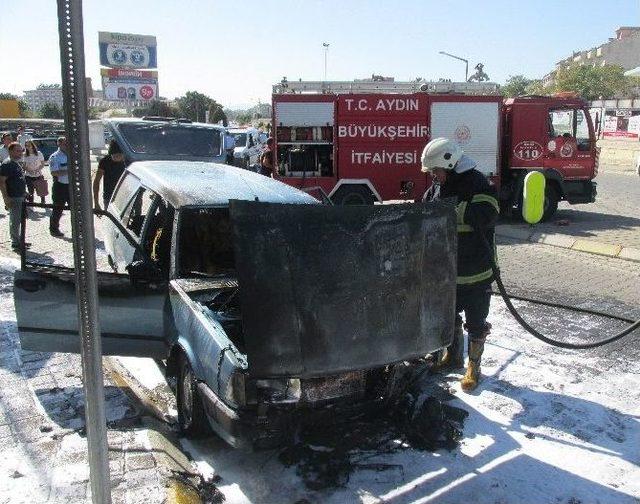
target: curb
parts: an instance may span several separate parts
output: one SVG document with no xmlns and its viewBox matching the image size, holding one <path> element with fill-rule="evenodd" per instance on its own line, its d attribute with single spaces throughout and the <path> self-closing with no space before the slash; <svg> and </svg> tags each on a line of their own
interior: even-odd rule
<svg viewBox="0 0 640 504">
<path fill-rule="evenodd" d="M 200 504 L 204 502 L 196 490 L 179 479 L 171 476 L 175 472 L 197 476 L 196 471 L 187 455 L 177 447 L 177 441 L 172 433 L 168 432 L 166 427 L 167 415 L 157 404 L 155 395 L 140 381 L 136 377 L 118 357 L 105 357 L 103 361 L 104 367 L 110 372 L 116 384 L 141 403 L 142 412 L 148 415 L 146 422 L 147 423 L 149 440 L 159 467 L 163 468 L 167 472 L 165 476 L 166 486 L 166 494 L 164 502 L 168 504 Z"/>
<path fill-rule="evenodd" d="M 496 236 L 508 238 L 526 242 L 543 244 L 577 251 L 619 259 L 635 262 L 640 262 L 640 249 L 590 240 L 580 239 L 569 235 L 557 234 L 548 234 L 521 228 L 507 228 L 500 226 L 496 226 Z"/>
</svg>

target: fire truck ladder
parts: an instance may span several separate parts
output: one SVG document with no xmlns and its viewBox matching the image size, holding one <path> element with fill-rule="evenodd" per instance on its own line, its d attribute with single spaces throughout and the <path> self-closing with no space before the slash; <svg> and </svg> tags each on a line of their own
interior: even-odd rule
<svg viewBox="0 0 640 504">
<path fill-rule="evenodd" d="M 382 81 L 288 81 L 285 77 L 280 83 L 273 85 L 273 94 L 306 94 L 355 93 L 413 93 L 417 92 L 462 94 L 469 95 L 499 95 L 499 85 L 491 82 L 464 82 L 430 81 L 419 80 L 406 82 Z"/>
</svg>

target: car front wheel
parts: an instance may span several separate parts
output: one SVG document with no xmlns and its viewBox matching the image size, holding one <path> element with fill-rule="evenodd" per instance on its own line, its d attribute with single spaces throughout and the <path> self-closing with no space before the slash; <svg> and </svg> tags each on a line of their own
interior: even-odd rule
<svg viewBox="0 0 640 504">
<path fill-rule="evenodd" d="M 202 402 L 198 392 L 197 383 L 190 365 L 186 357 L 181 358 L 177 383 L 177 395 L 178 421 L 180 430 L 186 437 L 199 437 L 208 434 L 210 430 Z"/>
</svg>

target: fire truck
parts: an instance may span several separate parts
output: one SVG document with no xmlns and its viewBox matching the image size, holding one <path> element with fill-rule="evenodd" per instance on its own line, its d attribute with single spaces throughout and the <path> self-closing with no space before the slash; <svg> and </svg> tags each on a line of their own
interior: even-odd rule
<svg viewBox="0 0 640 504">
<path fill-rule="evenodd" d="M 478 164 L 478 168 L 498 188 L 503 212 L 509 213 L 520 205 L 524 176 L 531 171 L 541 171 L 546 179 L 545 218 L 549 218 L 562 200 L 573 204 L 595 202 L 598 155 L 593 125 L 585 102 L 575 96 L 559 95 L 551 97 L 531 96 L 503 99 L 495 83 L 415 82 L 330 82 L 288 81 L 284 79 L 273 87 L 273 128 L 276 178 L 301 189 L 321 188 L 335 204 L 369 204 L 382 201 L 419 199 L 430 183 L 429 177 L 420 171 L 420 155 L 430 138 L 443 137 L 454 139 Z"/>
</svg>

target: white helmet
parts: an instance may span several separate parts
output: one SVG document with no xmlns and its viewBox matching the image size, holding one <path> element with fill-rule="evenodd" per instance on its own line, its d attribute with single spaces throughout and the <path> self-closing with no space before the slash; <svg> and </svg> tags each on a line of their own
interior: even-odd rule
<svg viewBox="0 0 640 504">
<path fill-rule="evenodd" d="M 457 163 L 463 155 L 463 151 L 456 142 L 443 137 L 431 139 L 425 147 L 422 153 L 421 162 L 422 166 L 421 171 L 426 172 L 433 170 L 435 168 L 441 168 L 447 170 L 453 170 Z"/>
</svg>

